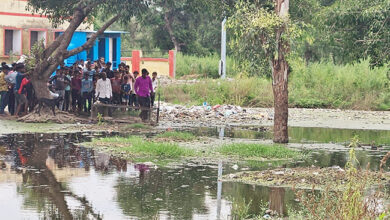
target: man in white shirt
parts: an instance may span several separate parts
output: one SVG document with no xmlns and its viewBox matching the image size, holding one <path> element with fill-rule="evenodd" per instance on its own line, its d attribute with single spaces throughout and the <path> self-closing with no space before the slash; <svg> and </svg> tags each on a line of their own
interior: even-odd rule
<svg viewBox="0 0 390 220">
<path fill-rule="evenodd" d="M 107 77 L 105 72 L 102 72 L 101 74 L 102 78 L 97 81 L 96 86 L 96 94 L 97 98 L 101 103 L 108 104 L 110 103 L 112 96 L 112 91 L 111 82 Z"/>
<path fill-rule="evenodd" d="M 157 90 L 158 84 L 157 76 L 157 72 L 153 72 L 152 75 L 152 82 L 153 92 L 151 92 L 151 105 L 153 108 L 155 100 L 155 95 Z"/>
</svg>

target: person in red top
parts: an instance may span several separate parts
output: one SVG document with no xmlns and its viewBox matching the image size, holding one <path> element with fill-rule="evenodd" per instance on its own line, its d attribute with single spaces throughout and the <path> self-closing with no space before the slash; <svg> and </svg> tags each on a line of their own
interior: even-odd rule
<svg viewBox="0 0 390 220">
<path fill-rule="evenodd" d="M 30 78 L 28 74 L 25 74 L 25 78 L 23 78 L 23 79 L 20 86 L 19 91 L 18 89 L 18 94 L 19 94 L 24 97 L 23 100 L 24 98 L 27 102 L 25 102 L 24 105 L 24 114 L 27 114 L 28 110 L 28 105 L 29 107 L 28 103 L 26 103 L 32 100 L 27 100 L 27 88 L 26 88 L 27 86 L 30 82 Z"/>
<path fill-rule="evenodd" d="M 121 74 L 117 71 L 115 71 L 114 74 L 114 78 L 111 79 L 111 84 L 113 96 L 113 101 L 112 99 L 113 104 L 121 104 L 121 87 L 122 81 L 120 75 Z"/>
<path fill-rule="evenodd" d="M 71 80 L 72 98 L 72 111 L 75 112 L 76 110 L 76 105 L 77 103 L 78 111 L 80 112 L 82 108 L 81 93 L 81 82 L 80 73 L 77 69 L 73 72 L 73 76 Z"/>
</svg>

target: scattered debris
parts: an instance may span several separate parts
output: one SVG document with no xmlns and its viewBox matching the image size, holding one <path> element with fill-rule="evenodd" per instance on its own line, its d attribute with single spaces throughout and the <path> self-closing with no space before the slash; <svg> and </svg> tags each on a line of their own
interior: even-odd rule
<svg viewBox="0 0 390 220">
<path fill-rule="evenodd" d="M 196 123 L 202 123 L 202 122 L 210 124 L 221 125 L 229 123 L 243 123 L 247 121 L 260 120 L 273 120 L 273 115 L 270 109 L 269 112 L 259 114 L 256 110 L 244 109 L 240 106 L 228 105 L 216 105 L 212 107 L 205 102 L 202 106 L 197 106 L 187 107 L 180 105 L 174 105 L 167 103 L 162 102 L 160 106 L 160 116 L 163 121 L 167 121 L 175 123 L 185 123 L 188 125 L 192 125 Z"/>
<path fill-rule="evenodd" d="M 255 171 L 248 171 L 237 173 L 233 176 L 230 175 L 224 176 L 223 181 L 243 182 L 245 183 L 269 186 L 291 187 L 311 189 L 313 187 L 316 189 L 320 189 L 331 184 L 334 184 L 341 189 L 347 181 L 346 171 L 338 166 L 336 166 L 326 168 L 310 167 L 284 168 L 280 168 L 271 170 Z M 371 183 L 367 185 L 373 185 L 387 182 L 390 178 L 390 173 L 383 173 L 363 170 L 358 174 L 367 179 L 367 181 Z"/>
</svg>

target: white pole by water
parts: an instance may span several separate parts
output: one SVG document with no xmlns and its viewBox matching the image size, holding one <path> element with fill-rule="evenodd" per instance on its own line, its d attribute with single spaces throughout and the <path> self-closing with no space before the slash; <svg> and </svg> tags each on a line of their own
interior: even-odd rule
<svg viewBox="0 0 390 220">
<path fill-rule="evenodd" d="M 222 22 L 221 39 L 221 58 L 219 68 L 219 74 L 220 74 L 222 79 L 225 79 L 226 77 L 226 30 L 225 26 L 226 22 L 226 18 L 224 18 L 224 20 Z"/>
<path fill-rule="evenodd" d="M 223 169 L 222 165 L 222 161 L 220 160 L 218 163 L 218 171 L 217 188 L 217 220 L 221 219 L 220 218 L 221 212 L 222 192 L 222 173 Z"/>
</svg>

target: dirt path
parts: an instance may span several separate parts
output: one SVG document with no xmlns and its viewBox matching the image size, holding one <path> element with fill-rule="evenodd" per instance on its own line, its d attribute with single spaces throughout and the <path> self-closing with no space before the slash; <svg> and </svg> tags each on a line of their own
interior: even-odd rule
<svg viewBox="0 0 390 220">
<path fill-rule="evenodd" d="M 186 127 L 191 126 L 196 127 L 203 126 L 207 127 L 228 125 L 233 126 L 243 126 L 247 125 L 254 126 L 272 126 L 274 113 L 272 108 L 244 108 L 233 106 L 221 106 L 217 108 L 200 106 L 188 107 L 163 103 L 161 107 L 161 115 L 162 119 L 160 125 L 162 127 Z M 303 109 L 293 108 L 289 110 L 289 126 L 300 127 L 315 127 L 332 128 L 357 129 L 390 130 L 390 112 L 382 111 L 359 111 L 349 110 L 327 109 Z"/>
</svg>

